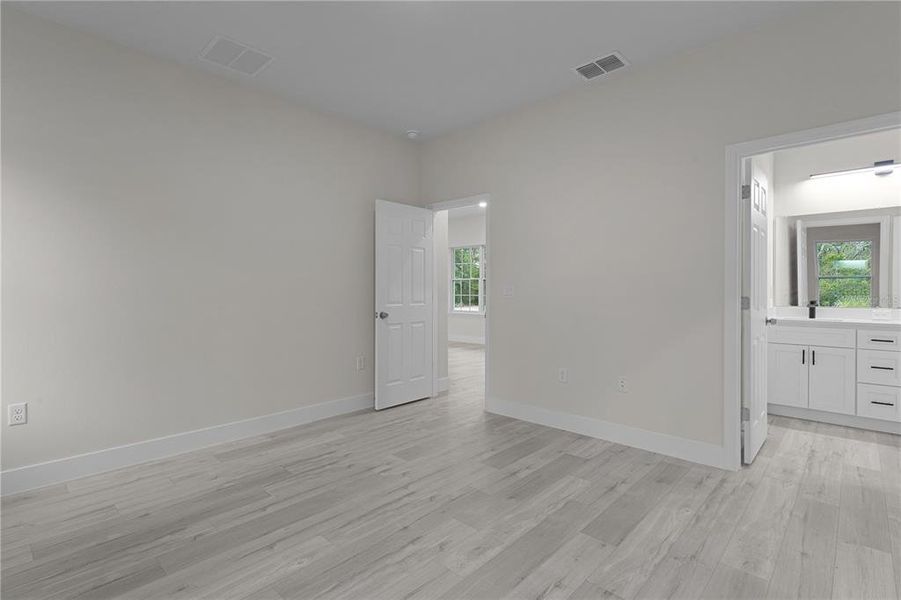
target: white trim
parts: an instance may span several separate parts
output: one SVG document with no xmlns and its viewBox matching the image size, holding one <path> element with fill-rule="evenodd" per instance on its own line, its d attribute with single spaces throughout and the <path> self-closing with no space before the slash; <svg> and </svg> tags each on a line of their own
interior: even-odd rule
<svg viewBox="0 0 901 600">
<path fill-rule="evenodd" d="M 0 486 L 3 496 L 167 457 L 227 442 L 243 439 L 356 411 L 372 409 L 374 393 L 360 395 L 334 400 L 281 412 L 153 439 L 3 471 L 0 475 Z"/>
<path fill-rule="evenodd" d="M 728 455 L 721 446 L 641 429 L 598 419 L 492 398 L 488 398 L 486 405 L 487 412 L 506 416 L 517 419 L 641 449 L 697 463 L 720 468 L 728 468 Z"/>
<path fill-rule="evenodd" d="M 448 341 L 451 342 L 485 345 L 485 338 L 477 336 L 472 336 L 456 335 L 448 334 Z"/>
<path fill-rule="evenodd" d="M 768 404 L 768 412 L 774 415 L 821 422 L 844 426 L 897 434 L 901 434 L 901 423 L 863 417 L 816 410 L 775 404 Z"/>
<path fill-rule="evenodd" d="M 893 218 L 892 232 L 893 230 L 893 247 L 895 251 L 892 258 L 893 264 L 892 266 L 891 301 L 892 308 L 896 309 L 901 308 L 901 257 L 898 249 L 901 249 L 901 216 L 897 216 Z"/>
<path fill-rule="evenodd" d="M 728 468 L 736 470 L 740 467 L 741 454 L 740 421 L 741 385 L 740 352 L 741 338 L 741 262 L 740 245 L 742 234 L 739 209 L 740 203 L 740 170 L 741 160 L 755 155 L 805 145 L 893 129 L 901 127 L 901 112 L 893 112 L 867 118 L 731 145 L 725 147 L 724 232 L 724 313 L 723 354 L 724 358 L 723 419 L 723 439 Z"/>
</svg>

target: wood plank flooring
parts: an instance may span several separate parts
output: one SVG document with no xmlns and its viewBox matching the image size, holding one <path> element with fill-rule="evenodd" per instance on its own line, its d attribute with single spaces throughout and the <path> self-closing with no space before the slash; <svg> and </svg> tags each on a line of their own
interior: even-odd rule
<svg viewBox="0 0 901 600">
<path fill-rule="evenodd" d="M 483 357 L 481 347 L 454 344 L 450 349 L 451 391 L 445 396 L 380 412 L 366 411 L 5 498 L 2 503 L 2 598 L 35 598 L 474 599 L 799 598 L 897 598 L 901 587 L 901 437 L 782 418 L 772 418 L 769 438 L 753 467 L 730 473 L 483 412 Z"/>
</svg>

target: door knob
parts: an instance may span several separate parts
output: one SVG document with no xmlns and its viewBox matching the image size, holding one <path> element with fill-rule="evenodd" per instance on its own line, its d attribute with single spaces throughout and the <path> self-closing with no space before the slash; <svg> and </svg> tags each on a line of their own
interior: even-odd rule
<svg viewBox="0 0 901 600">
<path fill-rule="evenodd" d="M 389 317 L 389 313 L 385 312 L 379 312 L 377 316 L 378 316 L 378 318 L 383 320 L 388 318 Z"/>
<path fill-rule="evenodd" d="M 767 325 L 775 325 L 777 322 L 778 321 L 774 318 L 767 318 L 766 317 L 765 322 Z"/>
</svg>

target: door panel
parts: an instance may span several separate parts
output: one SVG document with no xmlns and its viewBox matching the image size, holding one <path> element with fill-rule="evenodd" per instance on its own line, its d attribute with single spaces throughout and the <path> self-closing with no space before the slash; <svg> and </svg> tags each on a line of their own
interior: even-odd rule
<svg viewBox="0 0 901 600">
<path fill-rule="evenodd" d="M 808 408 L 808 371 L 809 351 L 808 346 L 770 343 L 768 347 L 768 369 L 767 373 L 768 383 L 768 403 Z"/>
<path fill-rule="evenodd" d="M 847 414 L 855 414 L 855 349 L 810 346 L 809 387 L 809 408 L 819 410 Z"/>
<path fill-rule="evenodd" d="M 767 438 L 767 369 L 768 365 L 767 322 L 767 312 L 768 192 L 768 183 L 764 172 L 755 165 L 753 159 L 746 159 L 743 168 L 744 187 L 742 212 L 744 221 L 742 295 L 748 298 L 747 308 L 743 312 L 743 375 L 742 406 L 746 418 L 743 422 L 742 454 L 744 463 L 751 463 Z"/>
<path fill-rule="evenodd" d="M 379 200 L 376 204 L 376 234 L 375 313 L 376 365 L 375 408 L 380 409 L 428 397 L 432 392 L 433 267 L 432 210 Z"/>
</svg>

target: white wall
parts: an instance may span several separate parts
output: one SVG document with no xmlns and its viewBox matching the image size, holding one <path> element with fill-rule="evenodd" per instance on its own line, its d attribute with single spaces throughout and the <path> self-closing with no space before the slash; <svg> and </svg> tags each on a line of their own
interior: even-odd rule
<svg viewBox="0 0 901 600">
<path fill-rule="evenodd" d="M 901 170 L 890 176 L 878 177 L 871 173 L 865 173 L 824 178 L 810 179 L 810 174 L 850 169 L 870 165 L 879 160 L 892 159 L 901 164 L 901 129 L 883 132 L 774 152 L 776 201 L 776 215 L 780 217 L 829 213 L 901 206 Z"/>
<path fill-rule="evenodd" d="M 775 23 L 610 79 L 426 143 L 421 161 L 424 198 L 432 202 L 483 193 L 491 193 L 491 303 L 488 407 L 518 406 L 520 412 L 571 424 L 583 416 L 603 423 L 595 429 L 666 434 L 655 438 L 685 449 L 723 445 L 724 147 L 730 144 L 901 109 L 901 37 L 898 32 L 901 4 L 823 4 L 816 17 Z M 630 381 L 629 394 L 616 393 L 616 377 L 623 375 Z M 570 367 L 569 384 L 557 384 L 557 368 Z M 507 284 L 515 287 L 512 298 L 499 293 Z"/>
<path fill-rule="evenodd" d="M 29 424 L 2 430 L 2 465 L 5 469 L 341 398 L 370 394 L 373 389 L 373 199 L 418 200 L 417 150 L 412 143 L 305 109 L 223 78 L 162 61 L 2 7 L 2 256 L 3 404 L 29 402 Z M 366 371 L 354 370 L 357 355 L 366 356 Z"/>
<path fill-rule="evenodd" d="M 481 210 L 481 214 L 468 214 L 473 209 L 464 209 L 466 216 L 458 216 L 458 210 L 448 210 L 448 248 L 467 246 L 484 245 L 486 241 L 486 221 L 484 209 L 476 209 Z M 448 316 L 448 341 L 484 344 L 485 340 L 485 316 L 480 314 L 463 314 L 450 312 Z M 449 265 L 450 257 L 448 252 L 445 263 Z"/>
</svg>

